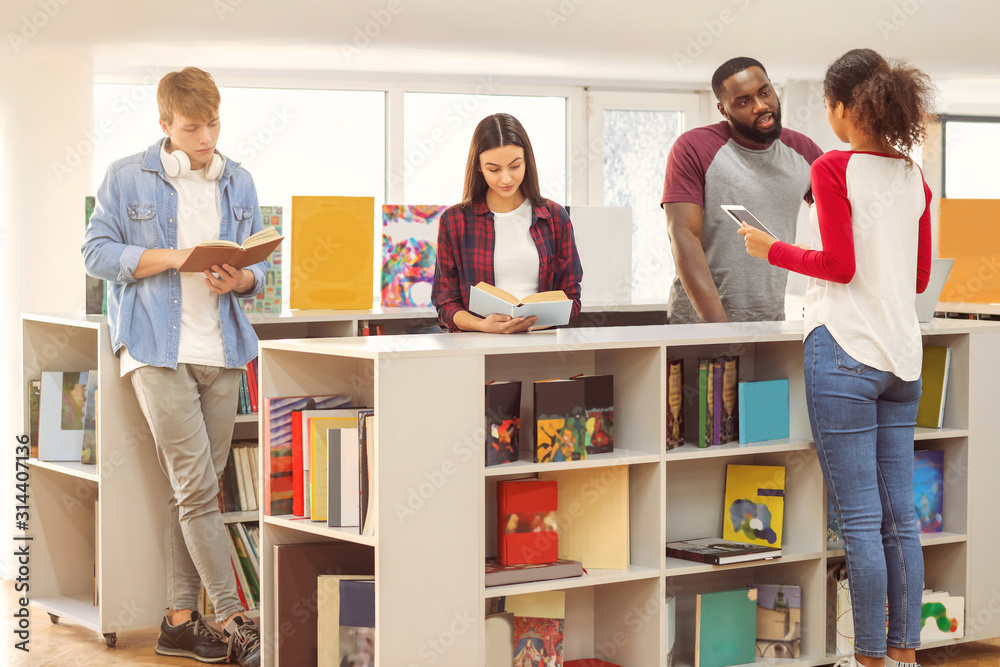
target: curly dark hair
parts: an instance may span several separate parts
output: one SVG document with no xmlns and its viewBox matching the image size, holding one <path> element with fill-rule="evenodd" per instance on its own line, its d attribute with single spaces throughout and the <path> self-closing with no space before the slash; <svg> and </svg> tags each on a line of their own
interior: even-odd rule
<svg viewBox="0 0 1000 667">
<path fill-rule="evenodd" d="M 926 123 L 932 112 L 935 90 L 928 75 L 922 71 L 901 60 L 888 61 L 872 49 L 854 49 L 839 57 L 827 70 L 824 81 L 824 93 L 829 104 L 843 103 L 850 111 L 853 124 L 861 131 L 873 137 L 885 139 L 891 147 L 908 157 L 913 148 L 922 142 L 926 134 Z"/>
</svg>

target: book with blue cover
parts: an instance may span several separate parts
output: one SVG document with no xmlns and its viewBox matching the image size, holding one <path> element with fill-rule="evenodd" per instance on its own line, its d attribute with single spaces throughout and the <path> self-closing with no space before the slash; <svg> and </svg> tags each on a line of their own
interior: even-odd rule
<svg viewBox="0 0 1000 667">
<path fill-rule="evenodd" d="M 789 384 L 787 379 L 739 383 L 738 409 L 739 425 L 739 442 L 743 444 L 785 438 L 789 438 Z"/>
<path fill-rule="evenodd" d="M 944 452 L 937 450 L 922 451 L 914 451 L 913 479 L 915 511 L 920 532 L 924 533 L 939 532 L 943 531 L 943 517 L 942 513 L 943 497 L 943 474 Z"/>
</svg>

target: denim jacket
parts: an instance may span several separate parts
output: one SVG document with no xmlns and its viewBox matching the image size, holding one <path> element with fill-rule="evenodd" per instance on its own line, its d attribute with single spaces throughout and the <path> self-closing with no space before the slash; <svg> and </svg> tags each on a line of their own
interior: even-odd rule
<svg viewBox="0 0 1000 667">
<path fill-rule="evenodd" d="M 139 280 L 133 274 L 145 249 L 177 248 L 177 191 L 168 180 L 160 161 L 161 140 L 143 152 L 117 161 L 111 165 L 97 193 L 96 202 L 82 249 L 87 273 L 108 281 L 108 319 L 113 349 L 116 355 L 124 345 L 136 362 L 177 369 L 181 319 L 181 275 L 174 268 Z M 222 219 L 219 239 L 242 242 L 250 235 L 262 229 L 257 194 L 250 174 L 228 158 L 220 182 Z M 244 367 L 257 354 L 257 336 L 241 308 L 238 295 L 231 292 L 219 297 L 219 315 L 228 368 Z M 256 277 L 251 295 L 263 290 L 265 261 L 248 267 Z"/>
</svg>

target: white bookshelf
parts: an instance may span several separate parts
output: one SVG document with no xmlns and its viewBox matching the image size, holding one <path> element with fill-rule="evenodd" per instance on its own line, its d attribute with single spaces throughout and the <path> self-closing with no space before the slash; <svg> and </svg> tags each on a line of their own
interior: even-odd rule
<svg viewBox="0 0 1000 667">
<path fill-rule="evenodd" d="M 565 658 L 600 657 L 630 667 L 664 664 L 664 593 L 677 594 L 676 650 L 680 666 L 694 663 L 694 594 L 764 583 L 801 585 L 803 592 L 803 654 L 800 660 L 770 661 L 797 667 L 830 664 L 837 658 L 826 653 L 826 570 L 844 554 L 825 543 L 826 492 L 809 429 L 802 374 L 801 322 L 756 324 L 700 325 L 569 330 L 507 337 L 472 334 L 342 339 L 261 341 L 261 396 L 349 393 L 357 403 L 375 405 L 376 475 L 373 491 L 379 497 L 374 537 L 283 517 L 263 517 L 261 579 L 272 579 L 274 544 L 341 540 L 374 553 L 376 585 L 377 656 L 381 665 L 425 664 L 429 641 L 448 633 L 457 615 L 471 614 L 478 622 L 466 632 L 449 634 L 447 653 L 438 657 L 438 665 L 476 665 L 484 661 L 484 608 L 491 597 L 557 589 L 566 592 Z M 927 586 L 966 596 L 966 641 L 1000 635 L 1000 614 L 986 614 L 1000 578 L 990 559 L 999 541 L 991 511 L 991 498 L 1000 452 L 993 441 L 991 387 L 1000 373 L 1000 326 L 979 322 L 938 320 L 924 328 L 926 342 L 954 347 L 944 429 L 920 429 L 916 446 L 946 451 L 945 532 L 923 536 Z M 629 466 L 630 565 L 626 570 L 593 570 L 582 578 L 485 588 L 482 561 L 495 553 L 495 482 L 544 472 L 615 465 Z M 742 380 L 790 379 L 790 438 L 780 441 L 700 449 L 691 444 L 665 452 L 666 358 L 687 359 L 687 384 L 694 383 L 693 366 L 699 355 L 740 354 Z M 718 567 L 664 557 L 665 542 L 721 533 L 725 466 L 732 463 L 786 466 L 783 558 Z M 561 464 L 531 464 L 531 381 L 580 373 L 615 375 L 615 453 Z M 484 383 L 490 380 L 522 380 L 521 461 L 504 466 L 484 467 Z M 273 666 L 276 620 L 272 587 L 264 585 L 262 595 L 263 665 Z M 689 435 L 695 427 L 690 406 L 686 412 Z"/>
</svg>

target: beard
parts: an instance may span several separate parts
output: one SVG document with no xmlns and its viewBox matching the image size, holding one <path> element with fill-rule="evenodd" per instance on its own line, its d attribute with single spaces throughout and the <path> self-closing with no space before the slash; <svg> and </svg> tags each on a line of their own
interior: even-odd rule
<svg viewBox="0 0 1000 667">
<path fill-rule="evenodd" d="M 780 102 L 777 108 L 774 112 L 764 112 L 771 113 L 774 120 L 774 125 L 765 131 L 757 128 L 756 124 L 748 125 L 736 120 L 731 115 L 728 120 L 740 134 L 753 143 L 764 145 L 769 145 L 779 138 L 782 132 L 781 119 Z"/>
</svg>

